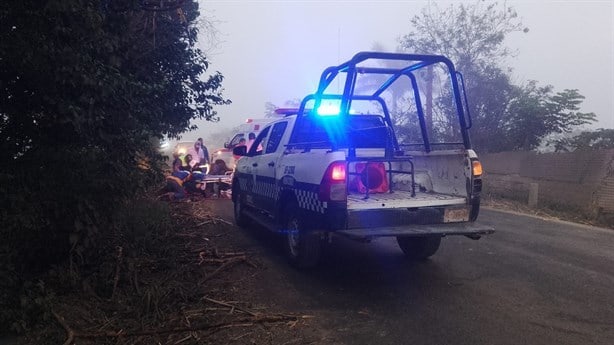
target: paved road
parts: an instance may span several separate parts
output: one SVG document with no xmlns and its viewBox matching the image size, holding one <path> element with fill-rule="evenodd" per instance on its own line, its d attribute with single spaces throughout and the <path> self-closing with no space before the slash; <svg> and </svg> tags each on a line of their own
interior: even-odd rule
<svg viewBox="0 0 614 345">
<path fill-rule="evenodd" d="M 271 235 L 256 231 L 246 234 L 252 250 L 263 253 L 270 265 L 266 277 L 272 282 L 263 293 L 272 303 L 281 303 L 291 308 L 316 315 L 322 327 L 330 332 L 331 342 L 351 344 L 614 344 L 614 231 L 484 209 L 479 220 L 494 225 L 497 230 L 495 234 L 477 241 L 462 237 L 444 238 L 439 252 L 428 262 L 415 263 L 405 260 L 394 239 L 379 239 L 367 245 L 342 239 L 332 244 L 321 267 L 311 272 L 298 272 L 287 266 Z M 214 203 L 219 215 L 230 221 L 232 204 L 225 199 Z"/>
</svg>

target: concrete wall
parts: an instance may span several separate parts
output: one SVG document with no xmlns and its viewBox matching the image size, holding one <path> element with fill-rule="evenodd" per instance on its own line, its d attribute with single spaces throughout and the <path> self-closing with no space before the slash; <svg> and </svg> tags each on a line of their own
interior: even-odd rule
<svg viewBox="0 0 614 345">
<path fill-rule="evenodd" d="M 526 202 L 533 201 L 538 206 L 547 206 L 576 211 L 588 217 L 595 219 L 605 217 L 609 219 L 614 213 L 614 150 L 602 150 L 598 151 L 563 153 L 507 152 L 479 155 L 484 168 L 484 192 L 499 196 Z"/>
</svg>

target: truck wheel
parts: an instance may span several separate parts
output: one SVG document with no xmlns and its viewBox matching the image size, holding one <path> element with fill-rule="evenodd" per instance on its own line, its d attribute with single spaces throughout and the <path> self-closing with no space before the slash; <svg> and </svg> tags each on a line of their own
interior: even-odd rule
<svg viewBox="0 0 614 345">
<path fill-rule="evenodd" d="M 288 208 L 284 230 L 285 239 L 284 244 L 286 254 L 291 264 L 296 267 L 301 269 L 313 267 L 318 263 L 321 253 L 322 246 L 318 234 L 307 232 L 304 223 L 299 214 L 298 206 L 293 205 Z"/>
<path fill-rule="evenodd" d="M 408 258 L 416 260 L 424 260 L 431 256 L 435 254 L 439 248 L 441 240 L 441 236 L 415 237 L 399 237 L 398 235 L 397 240 L 398 244 L 401 249 Z"/>
<path fill-rule="evenodd" d="M 235 224 L 240 227 L 245 227 L 249 225 L 249 220 L 245 215 L 243 211 L 244 209 L 244 205 L 242 201 L 242 192 L 237 184 L 233 188 L 232 192 L 234 207 L 233 206 L 234 214 Z"/>
</svg>

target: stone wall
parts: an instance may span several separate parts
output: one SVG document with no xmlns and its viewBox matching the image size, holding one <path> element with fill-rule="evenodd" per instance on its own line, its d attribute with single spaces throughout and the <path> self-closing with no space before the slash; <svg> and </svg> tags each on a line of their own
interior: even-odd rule
<svg viewBox="0 0 614 345">
<path fill-rule="evenodd" d="M 594 219 L 604 218 L 609 219 L 614 217 L 614 150 L 593 151 L 566 153 L 505 152 L 479 155 L 484 168 L 484 192 L 494 195 L 526 202 L 532 201 L 538 206 L 546 206 L 575 211 Z"/>
</svg>

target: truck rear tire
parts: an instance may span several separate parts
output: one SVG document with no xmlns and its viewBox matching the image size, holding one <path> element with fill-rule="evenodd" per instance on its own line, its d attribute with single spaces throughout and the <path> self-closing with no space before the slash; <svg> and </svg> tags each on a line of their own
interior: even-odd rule
<svg viewBox="0 0 614 345">
<path fill-rule="evenodd" d="M 242 199 L 242 192 L 237 184 L 236 186 L 233 186 L 232 194 L 233 198 L 233 207 L 235 223 L 238 226 L 244 228 L 249 225 L 249 220 L 243 211 L 244 209 L 244 205 Z"/>
<path fill-rule="evenodd" d="M 397 240 L 398 244 L 401 249 L 408 258 L 415 260 L 424 260 L 431 256 L 435 254 L 439 248 L 441 241 L 441 236 L 413 237 L 399 237 L 398 235 Z"/>
<path fill-rule="evenodd" d="M 321 256 L 322 245 L 318 233 L 307 232 L 304 221 L 301 216 L 297 205 L 288 206 L 287 210 L 283 232 L 285 237 L 284 244 L 286 255 L 291 265 L 297 268 L 304 269 L 316 266 Z"/>
</svg>

